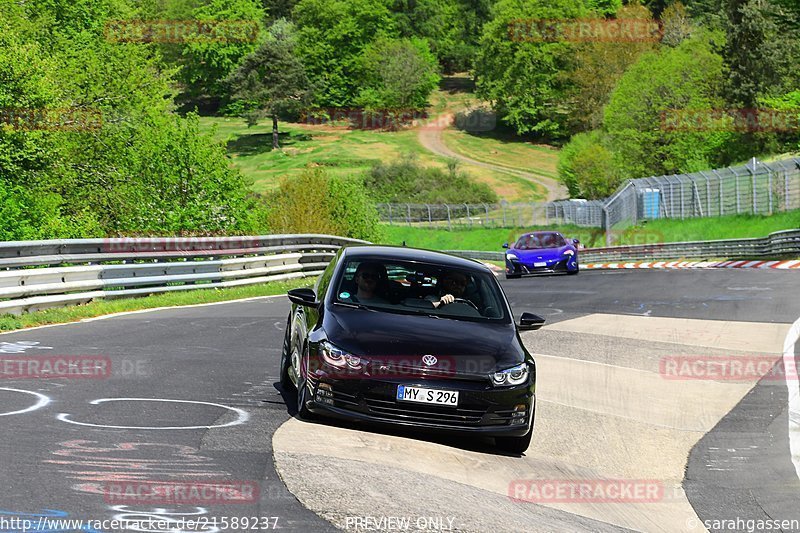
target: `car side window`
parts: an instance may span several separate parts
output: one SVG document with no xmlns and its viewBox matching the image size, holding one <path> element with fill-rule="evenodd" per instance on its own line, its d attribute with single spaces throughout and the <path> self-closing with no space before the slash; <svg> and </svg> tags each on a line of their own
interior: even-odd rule
<svg viewBox="0 0 800 533">
<path fill-rule="evenodd" d="M 322 300 L 327 292 L 333 273 L 341 255 L 341 249 L 334 257 L 320 276 L 315 285 L 315 290 L 318 300 Z"/>
</svg>

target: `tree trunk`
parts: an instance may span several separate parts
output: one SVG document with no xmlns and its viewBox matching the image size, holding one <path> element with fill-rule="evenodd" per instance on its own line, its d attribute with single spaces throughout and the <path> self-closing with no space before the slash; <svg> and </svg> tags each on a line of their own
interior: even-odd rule
<svg viewBox="0 0 800 533">
<path fill-rule="evenodd" d="M 276 150 L 280 148 L 279 143 L 278 120 L 277 115 L 273 114 L 272 118 L 273 122 L 273 127 L 272 140 L 273 150 Z"/>
</svg>

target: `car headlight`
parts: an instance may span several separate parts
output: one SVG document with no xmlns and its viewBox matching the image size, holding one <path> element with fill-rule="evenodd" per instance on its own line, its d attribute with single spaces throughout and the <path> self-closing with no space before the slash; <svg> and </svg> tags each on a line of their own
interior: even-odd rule
<svg viewBox="0 0 800 533">
<path fill-rule="evenodd" d="M 497 386 L 510 385 L 518 385 L 524 383 L 528 378 L 529 371 L 527 363 L 523 363 L 514 367 L 504 370 L 496 372 L 492 374 L 492 383 Z"/>
<path fill-rule="evenodd" d="M 511 253 L 507 253 L 506 256 L 507 259 L 512 260 L 517 260 L 518 258 L 515 254 Z"/>
<path fill-rule="evenodd" d="M 327 341 L 323 341 L 320 345 L 320 351 L 323 361 L 328 364 L 337 368 L 348 368 L 356 370 L 360 370 L 362 367 L 362 360 L 358 357 L 348 353 L 336 347 Z"/>
</svg>

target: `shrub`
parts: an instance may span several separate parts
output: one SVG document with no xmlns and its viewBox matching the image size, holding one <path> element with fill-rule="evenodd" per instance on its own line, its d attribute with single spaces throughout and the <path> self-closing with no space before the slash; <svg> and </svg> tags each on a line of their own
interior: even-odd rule
<svg viewBox="0 0 800 533">
<path fill-rule="evenodd" d="M 373 201 L 365 191 L 363 180 L 356 178 L 347 178 L 330 176 L 320 167 L 308 167 L 299 177 L 283 179 L 276 191 L 271 194 L 268 201 L 269 205 L 268 223 L 272 233 L 322 233 L 374 241 L 381 239 L 378 214 Z"/>
<path fill-rule="evenodd" d="M 376 164 L 368 173 L 365 180 L 367 186 L 375 198 L 380 202 L 437 203 L 493 203 L 498 201 L 497 195 L 487 184 L 475 182 L 470 175 L 459 170 L 455 161 L 448 165 L 448 170 L 432 167 L 424 167 L 410 155 L 393 162 Z"/>
</svg>

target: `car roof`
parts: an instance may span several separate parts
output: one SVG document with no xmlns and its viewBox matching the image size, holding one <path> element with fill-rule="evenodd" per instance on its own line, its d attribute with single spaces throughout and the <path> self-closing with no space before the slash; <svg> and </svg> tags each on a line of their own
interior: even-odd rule
<svg viewBox="0 0 800 533">
<path fill-rule="evenodd" d="M 532 232 L 524 233 L 522 236 L 541 235 L 550 234 L 562 235 L 560 232 L 556 231 L 534 231 Z"/>
<path fill-rule="evenodd" d="M 475 260 L 460 257 L 440 252 L 409 247 L 377 245 L 358 245 L 345 247 L 342 259 L 391 259 L 407 261 L 415 261 L 425 263 L 430 263 L 447 267 L 491 272 L 487 266 Z"/>
</svg>

